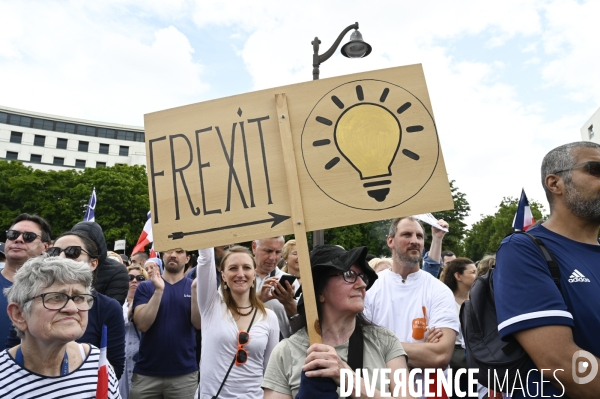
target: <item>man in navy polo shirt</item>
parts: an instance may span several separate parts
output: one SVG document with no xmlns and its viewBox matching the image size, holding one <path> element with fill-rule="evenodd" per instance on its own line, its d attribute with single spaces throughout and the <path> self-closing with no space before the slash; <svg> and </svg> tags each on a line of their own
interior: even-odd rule
<svg viewBox="0 0 600 399">
<path fill-rule="evenodd" d="M 149 270 L 150 280 L 140 283 L 134 296 L 134 321 L 137 328 L 144 333 L 141 340 L 138 360 L 134 368 L 130 398 L 166 398 L 180 399 L 193 398 L 198 385 L 198 364 L 196 358 L 196 347 L 195 328 L 200 330 L 200 317 L 196 295 L 196 290 L 192 288 L 192 280 L 184 276 L 184 266 L 190 259 L 184 249 L 174 249 L 163 254 L 164 273 L 162 277 L 157 267 Z"/>
<path fill-rule="evenodd" d="M 550 206 L 550 217 L 546 222 L 529 230 L 530 234 L 539 237 L 553 254 L 559 264 L 561 293 L 551 277 L 547 263 L 531 239 L 523 235 L 508 236 L 502 243 L 497 254 L 497 264 L 494 276 L 494 290 L 500 334 L 503 340 L 514 336 L 531 358 L 530 368 L 534 370 L 521 376 L 525 387 L 513 391 L 513 398 L 559 397 L 584 398 L 597 398 L 600 391 L 600 374 L 598 370 L 600 351 L 600 247 L 598 240 L 598 231 L 600 227 L 600 145 L 590 142 L 576 142 L 555 148 L 544 157 L 541 170 L 542 183 Z"/>
</svg>

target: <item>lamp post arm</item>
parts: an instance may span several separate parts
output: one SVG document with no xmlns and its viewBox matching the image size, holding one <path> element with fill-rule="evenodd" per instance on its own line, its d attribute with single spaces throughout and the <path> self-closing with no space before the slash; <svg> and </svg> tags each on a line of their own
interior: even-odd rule
<svg viewBox="0 0 600 399">
<path fill-rule="evenodd" d="M 359 25 L 357 21 L 356 23 L 349 26 L 344 29 L 340 34 L 332 46 L 324 53 L 320 55 L 318 54 L 320 41 L 317 36 L 312 43 L 314 52 L 313 57 L 313 80 L 319 80 L 319 65 L 329 59 L 334 53 L 345 36 L 350 30 L 355 29 L 359 29 Z"/>
</svg>

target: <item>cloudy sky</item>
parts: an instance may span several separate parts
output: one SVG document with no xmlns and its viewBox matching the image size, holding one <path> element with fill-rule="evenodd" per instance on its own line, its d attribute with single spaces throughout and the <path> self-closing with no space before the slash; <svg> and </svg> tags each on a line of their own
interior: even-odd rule
<svg viewBox="0 0 600 399">
<path fill-rule="evenodd" d="M 580 139 L 580 128 L 600 105 L 600 48 L 597 29 L 600 1 L 557 0 L 449 1 L 442 0 L 402 1 L 306 0 L 301 2 L 202 0 L 151 0 L 45 1 L 0 0 L 0 102 L 3 106 L 91 120 L 142 126 L 144 113 L 256 90 L 307 81 L 312 78 L 312 39 L 317 35 L 326 50 L 344 27 L 358 21 L 364 38 L 374 47 L 370 57 L 350 61 L 338 53 L 321 66 L 321 78 L 417 63 L 423 64 L 449 177 L 466 194 L 473 210 L 468 222 L 476 222 L 482 214 L 492 214 L 504 196 L 518 197 L 523 187 L 530 198 L 546 204 L 539 181 L 539 165 L 544 154 L 555 146 Z"/>
</svg>

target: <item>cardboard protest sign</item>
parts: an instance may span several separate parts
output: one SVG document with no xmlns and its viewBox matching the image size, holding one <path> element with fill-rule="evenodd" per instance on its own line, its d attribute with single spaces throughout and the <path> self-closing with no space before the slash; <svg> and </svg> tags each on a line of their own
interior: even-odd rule
<svg viewBox="0 0 600 399">
<path fill-rule="evenodd" d="M 302 227 L 308 231 L 452 208 L 453 204 L 432 110 L 421 65 L 413 65 L 332 78 L 254 92 L 147 114 L 145 120 L 148 171 L 155 249 L 162 250 L 178 247 L 189 248 L 206 247 L 294 233 L 294 224 L 288 180 L 297 179 L 302 210 Z M 285 93 L 286 121 L 291 133 L 291 155 L 284 156 L 281 128 L 276 96 Z M 286 169 L 293 162 L 296 176 L 288 176 Z"/>
</svg>

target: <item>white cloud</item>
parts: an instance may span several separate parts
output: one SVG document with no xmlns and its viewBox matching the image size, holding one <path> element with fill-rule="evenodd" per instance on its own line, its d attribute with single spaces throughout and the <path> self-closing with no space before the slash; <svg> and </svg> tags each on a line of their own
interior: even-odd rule
<svg viewBox="0 0 600 399">
<path fill-rule="evenodd" d="M 209 87 L 202 79 L 203 67 L 194 57 L 194 51 L 188 39 L 177 28 L 170 26 L 155 28 L 141 22 L 129 13 L 112 19 L 105 19 L 106 14 L 117 11 L 112 7 L 91 10 L 77 5 L 59 6 L 55 3 L 38 3 L 33 8 L 24 3 L 13 3 L 10 7 L 14 27 L 28 26 L 36 28 L 16 29 L 0 49 L 15 48 L 18 56 L 0 56 L 1 75 L 12 77 L 5 80 L 0 95 L 0 103 L 12 107 L 81 118 L 128 124 L 143 125 L 143 114 L 149 112 L 196 101 Z M 0 38 L 9 28 L 3 26 Z"/>
</svg>

